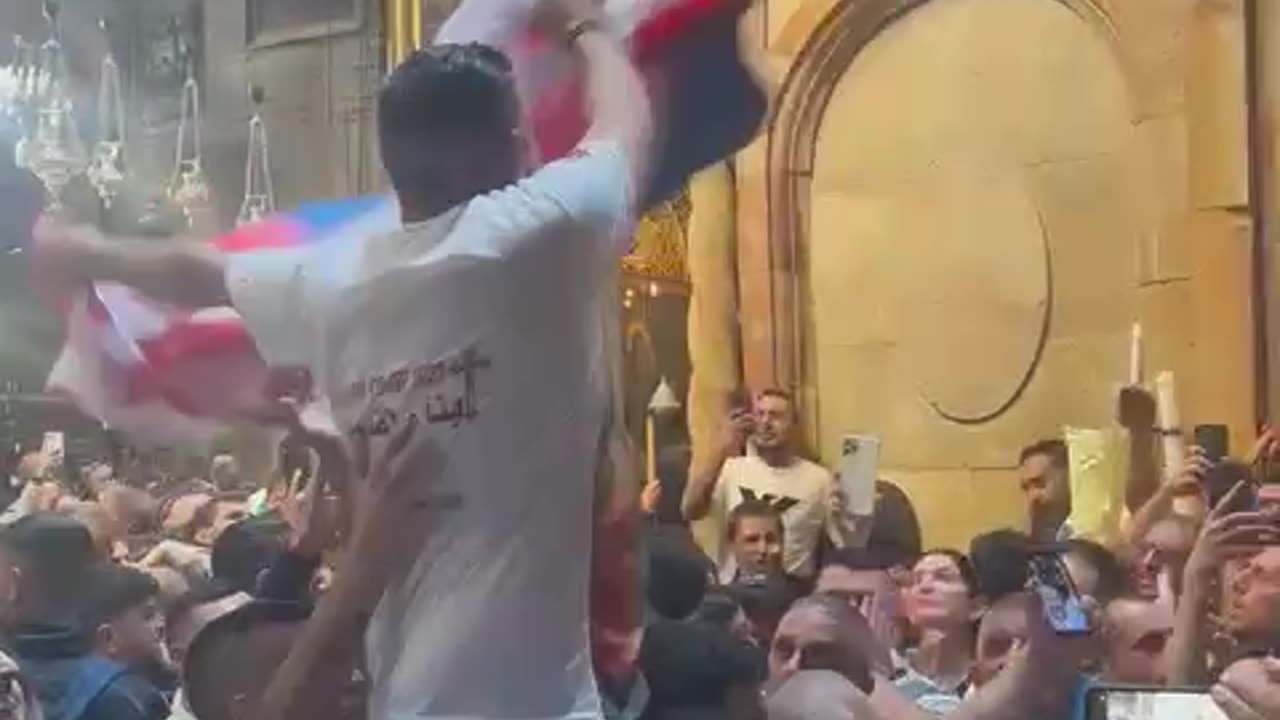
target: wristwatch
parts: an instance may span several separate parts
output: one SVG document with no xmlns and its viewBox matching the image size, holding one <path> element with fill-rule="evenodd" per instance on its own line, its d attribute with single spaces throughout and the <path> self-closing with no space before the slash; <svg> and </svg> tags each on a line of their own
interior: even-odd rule
<svg viewBox="0 0 1280 720">
<path fill-rule="evenodd" d="M 571 47 L 586 33 L 600 30 L 601 26 L 599 20 L 592 18 L 586 18 L 573 21 L 567 27 L 564 34 L 564 40 L 565 44 Z"/>
</svg>

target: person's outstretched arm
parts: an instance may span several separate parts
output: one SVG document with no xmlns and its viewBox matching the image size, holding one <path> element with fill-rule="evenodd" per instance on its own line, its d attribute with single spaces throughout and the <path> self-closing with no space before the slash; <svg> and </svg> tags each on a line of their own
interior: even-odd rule
<svg viewBox="0 0 1280 720">
<path fill-rule="evenodd" d="M 206 243 L 178 242 L 159 243 L 128 238 L 106 237 L 90 226 L 69 224 L 57 219 L 45 217 L 37 225 L 34 232 L 36 265 L 46 281 L 61 285 L 76 286 L 96 281 L 114 282 L 131 287 L 156 300 L 192 309 L 231 305 L 226 280 L 226 259 L 223 253 Z"/>
<path fill-rule="evenodd" d="M 568 8 L 573 6 L 590 8 L 592 6 L 573 0 L 557 1 L 570 20 L 564 30 L 574 55 L 584 67 L 586 104 L 591 122 L 583 142 L 613 141 L 619 144 L 631 170 L 631 186 L 639 195 L 647 180 L 651 163 L 653 134 L 653 117 L 648 92 L 640 76 L 627 56 L 622 42 L 602 30 L 594 14 L 599 12 L 588 9 L 574 10 Z"/>
<path fill-rule="evenodd" d="M 1276 541 L 1280 535 L 1276 527 L 1276 516 L 1267 512 L 1231 512 L 1232 507 L 1247 492 L 1247 482 L 1241 481 L 1211 511 L 1188 558 L 1183 575 L 1183 584 L 1175 617 L 1174 628 L 1166 653 L 1169 685 L 1186 685 L 1203 684 L 1210 681 L 1207 657 L 1213 629 L 1207 618 L 1216 584 L 1215 580 L 1230 560 L 1248 557 L 1256 552 L 1259 545 Z"/>
<path fill-rule="evenodd" d="M 582 80 L 584 111 L 589 120 L 588 128 L 574 152 L 543 167 L 502 197 L 505 203 L 526 206 L 522 212 L 539 225 L 567 220 L 577 225 L 594 227 L 616 241 L 630 235 L 630 224 L 639 210 L 636 203 L 646 192 L 652 160 L 653 116 L 647 88 L 628 56 L 622 40 L 609 32 L 601 23 L 599 5 L 593 0 L 546 0 L 538 12 L 537 26 L 544 34 L 567 46 Z"/>
<path fill-rule="evenodd" d="M 741 454 L 751 430 L 753 422 L 750 410 L 738 409 L 730 412 L 723 424 L 714 452 L 700 467 L 695 469 L 686 485 L 681 503 L 681 512 L 686 520 L 695 521 L 707 516 L 713 504 L 717 485 L 724 466 L 729 458 Z"/>
</svg>

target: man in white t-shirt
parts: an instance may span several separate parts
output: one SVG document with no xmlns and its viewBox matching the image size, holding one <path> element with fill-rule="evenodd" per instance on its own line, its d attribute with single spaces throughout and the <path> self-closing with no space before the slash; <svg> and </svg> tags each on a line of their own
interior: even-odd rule
<svg viewBox="0 0 1280 720">
<path fill-rule="evenodd" d="M 751 499 L 769 503 L 782 515 L 784 527 L 783 566 L 787 573 L 802 579 L 811 579 L 815 573 L 815 556 L 824 530 L 837 547 L 851 542 L 854 530 L 844 516 L 840 494 L 832 474 L 821 466 L 795 455 L 795 410 L 791 397 L 782 390 L 768 389 L 757 396 L 751 409 L 738 408 L 731 411 L 717 452 L 707 466 L 694 474 L 687 486 L 682 505 L 686 518 L 692 521 L 706 517 L 714 506 L 725 516 L 741 502 Z"/>
<path fill-rule="evenodd" d="M 612 272 L 633 218 L 633 201 L 645 175 L 651 135 L 646 91 L 618 41 L 599 30 L 590 0 L 550 0 L 539 21 L 558 34 L 582 65 L 591 127 L 576 151 L 520 180 L 525 155 L 514 85 L 505 56 L 483 45 L 437 46 L 418 52 L 392 73 L 379 97 L 379 137 L 384 162 L 400 202 L 403 228 L 388 235 L 329 244 L 323 251 L 285 249 L 224 257 L 206 246 L 151 247 L 45 225 L 41 232 L 44 256 L 75 278 L 120 281 L 156 298 L 194 307 L 231 304 L 239 311 L 269 364 L 309 369 L 316 388 L 329 400 L 336 423 L 357 445 L 379 453 L 390 435 L 407 423 L 423 428 L 448 459 L 442 477 L 434 477 L 427 540 L 412 568 L 385 593 L 366 629 L 371 718 L 598 718 L 600 711 L 588 646 L 588 575 L 594 478 L 613 401 Z"/>
</svg>

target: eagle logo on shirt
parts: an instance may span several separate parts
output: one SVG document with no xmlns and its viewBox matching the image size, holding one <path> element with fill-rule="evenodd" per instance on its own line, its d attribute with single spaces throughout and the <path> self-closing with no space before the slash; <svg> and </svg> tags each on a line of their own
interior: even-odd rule
<svg viewBox="0 0 1280 720">
<path fill-rule="evenodd" d="M 781 515 L 785 514 L 789 510 L 800 503 L 799 499 L 787 496 L 776 495 L 771 493 L 758 494 L 751 489 L 739 487 L 743 501 L 755 501 L 762 502 L 769 505 Z"/>
</svg>

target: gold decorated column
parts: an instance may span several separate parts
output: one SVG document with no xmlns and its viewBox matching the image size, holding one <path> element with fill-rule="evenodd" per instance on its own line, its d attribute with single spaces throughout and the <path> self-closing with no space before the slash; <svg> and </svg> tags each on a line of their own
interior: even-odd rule
<svg viewBox="0 0 1280 720">
<path fill-rule="evenodd" d="M 691 473 L 705 466 L 714 444 L 731 393 L 741 385 L 740 340 L 738 314 L 735 190 L 732 173 L 725 162 L 696 174 L 689 185 L 692 209 L 688 230 L 688 264 L 692 289 L 689 306 L 687 340 L 691 370 L 687 415 L 693 455 Z M 716 556 L 719 547 L 721 518 L 712 517 L 695 527 L 695 534 L 703 547 Z"/>
<path fill-rule="evenodd" d="M 1262 164 L 1259 175 L 1262 190 L 1256 195 L 1261 202 L 1265 233 L 1265 260 L 1267 264 L 1265 301 L 1267 306 L 1268 412 L 1270 418 L 1280 418 L 1280 154 L 1274 150 L 1280 147 L 1280 93 L 1280 4 L 1270 0 L 1254 0 L 1254 48 L 1256 66 L 1255 77 L 1258 106 L 1255 110 L 1261 147 L 1255 149 Z"/>
<path fill-rule="evenodd" d="M 423 32 L 423 23 L 422 0 L 384 0 L 382 4 L 385 55 L 388 70 L 398 65 L 413 51 L 422 47 L 424 43 Z"/>
<path fill-rule="evenodd" d="M 1244 0 L 1197 0 L 1191 28 L 1187 96 L 1190 207 L 1189 240 L 1192 300 L 1189 335 L 1195 339 L 1191 360 L 1192 376 L 1183 381 L 1189 390 L 1185 423 L 1227 423 L 1231 430 L 1231 448 L 1244 450 L 1252 440 L 1255 398 L 1254 328 L 1251 292 L 1252 248 L 1248 153 L 1249 149 Z"/>
</svg>

